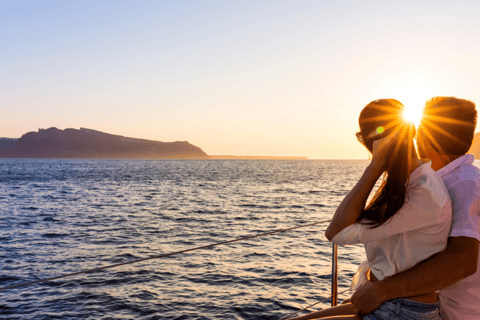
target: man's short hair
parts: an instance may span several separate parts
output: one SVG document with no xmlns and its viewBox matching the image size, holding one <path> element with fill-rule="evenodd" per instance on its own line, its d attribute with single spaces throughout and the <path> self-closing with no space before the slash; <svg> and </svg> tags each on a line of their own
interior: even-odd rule
<svg viewBox="0 0 480 320">
<path fill-rule="evenodd" d="M 420 130 L 424 131 L 426 137 L 434 149 L 447 155 L 462 155 L 466 154 L 472 145 L 477 118 L 477 113 L 474 103 L 468 100 L 460 99 L 453 97 L 434 97 L 426 102 L 420 127 Z"/>
</svg>

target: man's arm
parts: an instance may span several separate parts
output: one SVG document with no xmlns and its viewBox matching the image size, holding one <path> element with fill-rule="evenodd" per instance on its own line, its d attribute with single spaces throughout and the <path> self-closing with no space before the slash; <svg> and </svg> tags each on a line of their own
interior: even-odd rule
<svg viewBox="0 0 480 320">
<path fill-rule="evenodd" d="M 409 270 L 394 275 L 381 281 L 373 283 L 368 282 L 361 286 L 353 295 L 351 299 L 359 314 L 367 314 L 376 309 L 385 301 L 397 298 L 417 296 L 433 292 L 447 287 L 475 273 L 477 269 L 479 250 L 479 242 L 476 238 L 462 237 L 449 237 L 446 250 L 435 255 L 426 260 L 421 262 Z"/>
</svg>

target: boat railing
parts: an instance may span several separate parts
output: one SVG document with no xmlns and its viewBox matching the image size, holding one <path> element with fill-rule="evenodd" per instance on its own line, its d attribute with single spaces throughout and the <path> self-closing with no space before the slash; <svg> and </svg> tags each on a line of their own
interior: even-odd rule
<svg viewBox="0 0 480 320">
<path fill-rule="evenodd" d="M 332 250 L 332 264 L 331 285 L 331 298 L 332 296 L 331 305 L 332 307 L 337 305 L 338 293 L 338 262 L 337 249 L 337 245 L 333 243 Z"/>
</svg>

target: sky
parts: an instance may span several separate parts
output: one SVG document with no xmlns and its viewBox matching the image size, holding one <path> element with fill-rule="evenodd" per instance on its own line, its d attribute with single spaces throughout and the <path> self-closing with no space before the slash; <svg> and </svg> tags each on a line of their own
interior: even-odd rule
<svg viewBox="0 0 480 320">
<path fill-rule="evenodd" d="M 367 159 L 368 151 L 356 141 L 359 112 L 370 101 L 382 98 L 394 98 L 418 113 L 427 99 L 436 96 L 456 96 L 480 104 L 480 1 L 474 1 L 226 1 L 79 1 L 0 1 L 0 137 L 18 138 L 27 132 L 54 127 L 61 129 L 82 127 L 125 136 L 162 141 L 188 141 L 211 155 L 284 156 L 304 156 L 310 159 Z"/>
</svg>

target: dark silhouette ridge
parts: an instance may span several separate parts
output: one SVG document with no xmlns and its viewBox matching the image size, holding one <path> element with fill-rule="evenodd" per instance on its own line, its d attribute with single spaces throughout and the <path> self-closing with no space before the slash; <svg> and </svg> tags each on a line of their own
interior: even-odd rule
<svg viewBox="0 0 480 320">
<path fill-rule="evenodd" d="M 41 129 L 37 132 L 31 132 L 24 134 L 20 139 L 0 139 L 0 157 L 5 158 L 125 158 L 156 159 L 209 159 L 208 155 L 198 147 L 192 145 L 186 141 L 164 142 L 124 137 L 124 136 L 110 134 L 85 128 L 60 130 L 54 127 L 47 129 Z"/>
</svg>

